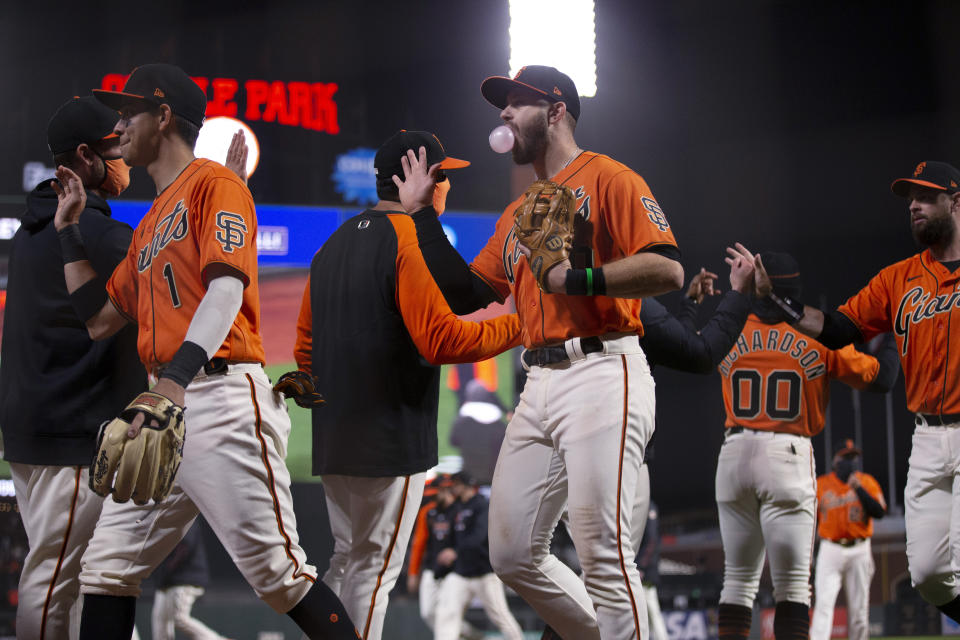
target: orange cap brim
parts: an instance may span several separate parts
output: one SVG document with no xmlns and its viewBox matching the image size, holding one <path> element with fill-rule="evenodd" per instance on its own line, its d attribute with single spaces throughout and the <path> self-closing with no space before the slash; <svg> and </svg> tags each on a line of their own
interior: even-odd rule
<svg viewBox="0 0 960 640">
<path fill-rule="evenodd" d="M 445 170 L 452 169 L 458 169 L 466 167 L 470 165 L 469 161 L 464 160 L 451 157 L 448 156 L 440 162 L 440 168 Z"/>
</svg>

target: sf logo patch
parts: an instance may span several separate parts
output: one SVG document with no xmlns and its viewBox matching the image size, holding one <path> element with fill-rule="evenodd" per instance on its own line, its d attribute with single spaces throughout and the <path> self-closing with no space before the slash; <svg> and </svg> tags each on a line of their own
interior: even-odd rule
<svg viewBox="0 0 960 640">
<path fill-rule="evenodd" d="M 220 243 L 224 251 L 231 254 L 235 248 L 242 248 L 245 244 L 246 234 L 248 230 L 244 218 L 240 215 L 235 213 L 224 211 L 219 211 L 216 216 L 216 224 L 218 229 L 216 233 L 216 238 Z"/>
<path fill-rule="evenodd" d="M 662 232 L 664 232 L 669 228 L 669 224 L 657 202 L 653 199 L 649 197 L 643 197 L 641 201 L 648 213 L 648 217 L 653 224 Z"/>
</svg>

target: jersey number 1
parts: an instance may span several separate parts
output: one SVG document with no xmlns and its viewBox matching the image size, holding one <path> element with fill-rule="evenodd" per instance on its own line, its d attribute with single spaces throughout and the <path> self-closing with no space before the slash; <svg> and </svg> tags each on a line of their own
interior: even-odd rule
<svg viewBox="0 0 960 640">
<path fill-rule="evenodd" d="M 799 372 L 787 370 L 771 371 L 764 380 L 759 371 L 751 369 L 738 369 L 731 375 L 732 409 L 734 416 L 744 419 L 755 419 L 762 412 L 773 420 L 784 421 L 792 421 L 800 416 L 800 399 L 802 380 Z"/>
<path fill-rule="evenodd" d="M 181 305 L 181 300 L 177 288 L 171 263 L 166 263 L 163 268 L 162 272 L 163 276 L 167 282 L 169 288 L 172 304 L 174 308 L 179 308 Z"/>
</svg>

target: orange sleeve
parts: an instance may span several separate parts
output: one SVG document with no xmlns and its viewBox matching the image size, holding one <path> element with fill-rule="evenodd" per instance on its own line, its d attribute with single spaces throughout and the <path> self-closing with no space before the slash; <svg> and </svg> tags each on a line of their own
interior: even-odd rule
<svg viewBox="0 0 960 640">
<path fill-rule="evenodd" d="M 294 358 L 299 369 L 308 373 L 312 373 L 312 311 L 310 295 L 310 280 L 308 276 L 297 323 L 297 334 L 294 349 Z"/>
<path fill-rule="evenodd" d="M 211 268 L 215 266 L 225 267 L 236 274 L 247 286 L 257 271 L 257 252 L 256 248 L 257 224 L 255 209 L 250 192 L 236 176 L 232 174 L 228 177 L 219 175 L 204 182 L 204 189 L 200 196 L 200 211 L 191 212 L 192 221 L 198 230 L 198 242 L 200 253 L 201 275 L 204 286 L 212 276 Z"/>
<path fill-rule="evenodd" d="M 614 243 L 615 248 L 625 256 L 633 255 L 657 245 L 669 245 L 676 246 L 676 240 L 666 218 L 648 186 L 641 176 L 630 170 L 623 170 L 612 177 L 603 193 L 604 205 L 600 209 L 607 212 L 604 222 Z"/>
<path fill-rule="evenodd" d="M 409 556 L 408 575 L 417 575 L 420 573 L 422 560 L 425 552 L 427 540 L 429 535 L 427 524 L 427 514 L 432 507 L 437 503 L 430 501 L 419 510 L 413 533 L 411 540 L 411 546 Z"/>
<path fill-rule="evenodd" d="M 829 376 L 857 389 L 864 389 L 875 379 L 879 371 L 879 363 L 873 356 L 857 351 L 853 345 L 848 345 L 838 350 L 827 352 Z"/>
<path fill-rule="evenodd" d="M 506 273 L 503 252 L 509 236 L 513 229 L 513 210 L 516 203 L 512 203 L 497 221 L 494 234 L 470 265 L 471 270 L 491 287 L 498 294 L 501 303 L 511 294 L 510 286 L 513 274 Z M 515 263 L 511 260 L 511 265 Z"/>
<path fill-rule="evenodd" d="M 134 242 L 131 243 L 126 256 L 117 266 L 107 282 L 106 289 L 111 302 L 124 317 L 131 322 L 136 323 L 138 300 L 138 272 L 136 265 L 137 253 Z"/>
<path fill-rule="evenodd" d="M 893 323 L 890 313 L 891 308 L 890 297 L 892 289 L 885 281 L 889 274 L 886 268 L 872 278 L 866 287 L 847 300 L 845 304 L 839 307 L 839 311 L 848 317 L 860 330 L 865 341 L 877 335 L 891 330 Z"/>
<path fill-rule="evenodd" d="M 398 241 L 396 292 L 396 300 L 407 330 L 421 355 L 433 365 L 480 361 L 492 357 L 520 343 L 520 324 L 517 314 L 510 314 L 479 322 L 463 321 L 452 312 L 430 274 L 417 244 L 414 226 L 411 217 L 391 215 L 390 219 L 396 229 Z"/>
<path fill-rule="evenodd" d="M 868 474 L 860 472 L 858 475 L 861 485 L 867 493 L 881 504 L 886 511 L 887 507 L 880 485 L 874 477 Z"/>
</svg>

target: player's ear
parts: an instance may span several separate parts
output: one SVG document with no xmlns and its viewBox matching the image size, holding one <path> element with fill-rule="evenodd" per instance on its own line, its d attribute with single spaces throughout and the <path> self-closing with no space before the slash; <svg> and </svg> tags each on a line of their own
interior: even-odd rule
<svg viewBox="0 0 960 640">
<path fill-rule="evenodd" d="M 159 117 L 158 124 L 158 128 L 163 131 L 171 126 L 173 122 L 173 114 L 171 108 L 166 104 L 161 104 L 158 108 L 158 113 Z"/>
<path fill-rule="evenodd" d="M 567 113 L 566 104 L 562 102 L 553 102 L 548 109 L 548 120 L 550 124 L 556 124 L 563 121 L 566 114 Z"/>
<path fill-rule="evenodd" d="M 76 150 L 76 160 L 78 164 L 86 166 L 91 166 L 96 162 L 97 155 L 87 143 L 81 143 Z"/>
</svg>

